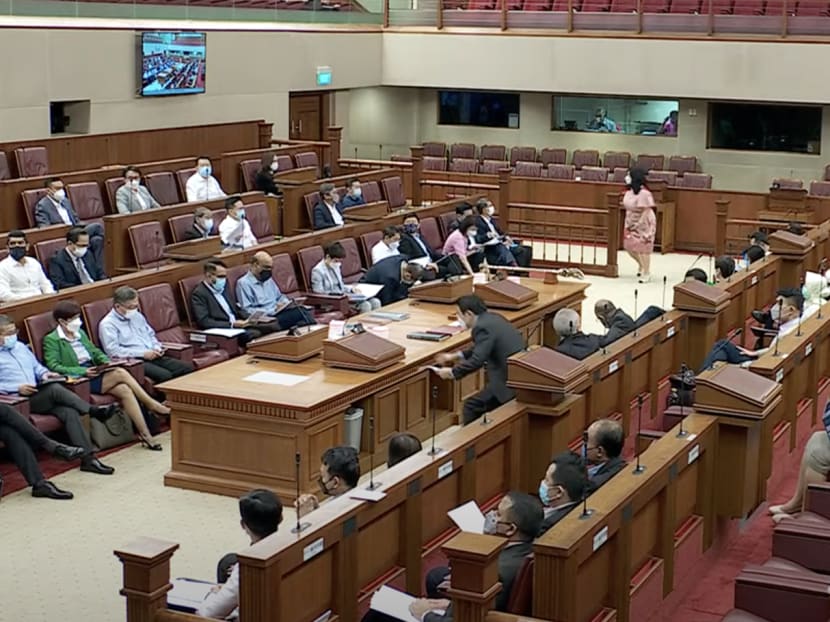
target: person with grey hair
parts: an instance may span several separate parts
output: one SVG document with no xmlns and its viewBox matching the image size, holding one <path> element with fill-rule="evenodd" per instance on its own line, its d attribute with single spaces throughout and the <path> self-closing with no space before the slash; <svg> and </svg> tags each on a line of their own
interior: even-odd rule
<svg viewBox="0 0 830 622">
<path fill-rule="evenodd" d="M 184 234 L 184 240 L 193 240 L 204 239 L 212 235 L 218 234 L 214 228 L 214 221 L 212 211 L 204 206 L 200 206 L 195 210 L 193 224 Z"/>
<path fill-rule="evenodd" d="M 157 338 L 155 332 L 139 309 L 138 291 L 130 287 L 122 286 L 115 290 L 113 298 L 113 308 L 101 321 L 98 328 L 101 345 L 106 354 L 111 358 L 133 358 L 143 360 L 144 374 L 155 383 L 160 383 L 194 371 L 193 365 L 165 354 L 165 348 Z"/>
<path fill-rule="evenodd" d="M 618 308 L 609 300 L 605 299 L 601 299 L 596 302 L 595 307 L 595 315 L 600 322 L 607 330 L 606 334 L 599 337 L 599 343 L 600 347 L 604 347 L 610 344 L 634 330 L 635 326 L 634 320 L 626 313 L 622 309 Z"/>
<path fill-rule="evenodd" d="M 579 315 L 574 309 L 564 308 L 556 312 L 553 321 L 553 327 L 559 337 L 559 342 L 554 349 L 559 352 L 576 359 L 581 360 L 599 350 L 601 346 L 599 336 L 591 334 L 585 334 L 580 331 L 581 324 Z"/>
<path fill-rule="evenodd" d="M 340 198 L 335 189 L 334 184 L 326 182 L 321 185 L 319 191 L 320 199 L 313 209 L 313 229 L 318 230 L 336 227 L 344 224 L 342 208 L 340 205 Z"/>
<path fill-rule="evenodd" d="M 587 472 L 589 480 L 587 493 L 591 494 L 624 468 L 626 463 L 621 456 L 625 440 L 624 430 L 620 423 L 611 419 L 600 419 L 593 422 L 584 433 L 584 459 L 588 465 Z"/>
</svg>

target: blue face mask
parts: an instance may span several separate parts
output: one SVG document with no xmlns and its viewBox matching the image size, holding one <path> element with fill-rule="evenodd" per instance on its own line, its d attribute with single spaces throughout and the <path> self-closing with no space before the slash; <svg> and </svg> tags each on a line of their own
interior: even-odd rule
<svg viewBox="0 0 830 622">
<path fill-rule="evenodd" d="M 222 293 L 225 289 L 227 281 L 228 280 L 224 277 L 220 278 L 217 278 L 215 282 L 211 285 L 217 293 Z"/>
<path fill-rule="evenodd" d="M 203 166 L 198 168 L 199 175 L 205 178 L 209 177 L 212 173 L 212 167 L 208 165 L 209 166 Z"/>
<path fill-rule="evenodd" d="M 14 348 L 14 347 L 18 342 L 18 335 L 10 335 L 3 338 L 3 347 L 10 350 Z"/>
<path fill-rule="evenodd" d="M 243 219 L 245 218 L 245 210 L 244 208 L 240 208 L 237 212 L 237 214 L 238 218 Z"/>
<path fill-rule="evenodd" d="M 539 485 L 538 494 L 541 501 L 543 505 L 549 505 L 551 501 L 549 494 L 549 488 L 547 482 L 544 480 L 542 480 Z"/>
</svg>

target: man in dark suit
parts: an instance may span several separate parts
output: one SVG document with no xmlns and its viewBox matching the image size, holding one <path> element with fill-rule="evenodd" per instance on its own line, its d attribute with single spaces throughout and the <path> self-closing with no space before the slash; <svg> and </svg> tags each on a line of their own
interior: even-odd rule
<svg viewBox="0 0 830 622">
<path fill-rule="evenodd" d="M 72 227 L 66 234 L 66 247 L 51 257 L 48 261 L 48 274 L 51 281 L 57 290 L 103 280 L 106 276 L 103 267 L 93 254 L 88 252 L 90 244 L 89 235 L 83 227 Z"/>
<path fill-rule="evenodd" d="M 592 423 L 586 432 L 584 447 L 585 459 L 588 464 L 588 480 L 587 493 L 591 494 L 624 468 L 626 463 L 621 456 L 625 438 L 622 426 L 619 422 L 609 419 L 601 419 Z"/>
<path fill-rule="evenodd" d="M 206 238 L 212 235 L 218 235 L 214 225 L 213 215 L 210 209 L 203 206 L 195 209 L 193 223 L 191 227 L 184 232 L 184 240 L 197 240 Z"/>
<path fill-rule="evenodd" d="M 441 253 L 432 248 L 426 240 L 420 235 L 420 219 L 416 214 L 412 213 L 407 216 L 403 222 L 403 230 L 398 249 L 399 253 L 405 256 L 409 259 L 414 259 L 425 260 L 430 263 L 434 263 L 441 257 Z"/>
<path fill-rule="evenodd" d="M 330 228 L 337 226 L 343 225 L 344 221 L 342 216 L 343 210 L 340 204 L 340 198 L 335 189 L 334 183 L 323 183 L 319 189 L 320 200 L 315 206 L 313 210 L 313 229 L 318 230 Z"/>
<path fill-rule="evenodd" d="M 540 536 L 551 528 L 579 504 L 585 494 L 587 481 L 584 463 L 580 456 L 567 450 L 554 457 L 539 485 L 539 497 L 544 506 L 544 519 L 540 531 Z"/>
<path fill-rule="evenodd" d="M 610 300 L 602 299 L 595 303 L 595 315 L 602 325 L 607 329 L 605 335 L 599 337 L 599 341 L 600 347 L 605 347 L 627 334 L 633 331 L 635 327 L 635 322 L 630 316 L 621 309 L 617 308 Z"/>
<path fill-rule="evenodd" d="M 473 347 L 463 352 L 449 353 L 441 353 L 436 358 L 439 365 L 446 366 L 439 369 L 438 375 L 445 379 L 459 379 L 486 366 L 488 383 L 481 391 L 466 400 L 463 407 L 463 423 L 468 424 L 513 398 L 516 394 L 507 385 L 507 358 L 525 348 L 525 341 L 520 332 L 502 316 L 488 311 L 486 304 L 476 295 L 466 295 L 457 300 L 458 316 L 472 332 Z"/>
<path fill-rule="evenodd" d="M 214 328 L 236 328 L 245 330 L 239 337 L 240 345 L 244 345 L 256 338 L 279 330 L 279 326 L 275 321 L 259 322 L 252 322 L 248 316 L 231 297 L 227 288 L 227 265 L 219 259 L 210 259 L 204 265 L 205 279 L 193 289 L 190 300 L 191 308 L 197 327 L 203 330 Z"/>
<path fill-rule="evenodd" d="M 376 296 L 383 306 L 397 302 L 406 298 L 410 287 L 421 278 L 423 271 L 420 265 L 408 261 L 407 257 L 400 255 L 396 255 L 381 260 L 375 264 L 363 275 L 361 282 L 383 286 Z"/>
<path fill-rule="evenodd" d="M 477 219 L 476 236 L 476 242 L 483 246 L 488 263 L 495 265 L 517 265 L 523 267 L 529 267 L 532 259 L 532 247 L 516 244 L 508 235 L 507 237 L 495 218 L 495 208 L 492 202 L 487 199 L 480 199 L 476 204 Z"/>
<path fill-rule="evenodd" d="M 585 334 L 580 331 L 580 317 L 574 309 L 564 308 L 556 312 L 553 321 L 553 327 L 559 338 L 559 343 L 554 347 L 556 351 L 576 359 L 581 360 L 598 351 L 601 347 L 599 335 Z"/>
<path fill-rule="evenodd" d="M 95 223 L 84 226 L 77 213 L 66 196 L 66 191 L 62 180 L 58 178 L 50 178 L 45 181 L 46 195 L 35 205 L 34 216 L 37 227 L 42 228 L 54 225 L 64 224 L 84 227 L 89 235 L 90 239 L 90 252 L 96 257 L 96 261 L 103 263 L 104 229 L 101 224 Z"/>
</svg>

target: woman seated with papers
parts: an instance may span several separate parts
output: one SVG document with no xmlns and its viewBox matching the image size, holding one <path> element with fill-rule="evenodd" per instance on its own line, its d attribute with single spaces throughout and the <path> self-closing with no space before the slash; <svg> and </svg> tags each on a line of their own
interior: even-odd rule
<svg viewBox="0 0 830 622">
<path fill-rule="evenodd" d="M 353 308 L 359 313 L 366 313 L 380 308 L 381 302 L 373 295 L 382 288 L 368 284 L 357 284 L 353 286 L 349 286 L 344 283 L 341 272 L 341 264 L 346 255 L 345 250 L 339 242 L 335 242 L 324 248 L 324 258 L 313 267 L 311 274 L 311 284 L 313 293 L 329 295 L 348 295 Z"/>
<path fill-rule="evenodd" d="M 472 275 L 477 270 L 484 257 L 483 253 L 480 246 L 475 241 L 477 233 L 476 221 L 474 217 L 469 216 L 462 221 L 457 229 L 448 235 L 443 247 L 442 251 L 445 256 L 455 255 L 463 266 L 467 274 Z"/>
</svg>

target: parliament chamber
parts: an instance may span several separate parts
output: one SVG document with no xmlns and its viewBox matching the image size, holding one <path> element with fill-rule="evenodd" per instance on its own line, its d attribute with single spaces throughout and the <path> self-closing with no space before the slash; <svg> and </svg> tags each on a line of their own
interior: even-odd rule
<svg viewBox="0 0 830 622">
<path fill-rule="evenodd" d="M 0 417 L 0 515 L 6 514 L 0 544 L 19 571 L 0 581 L 0 620 L 172 622 L 230 618 L 245 622 L 352 622 L 377 620 L 486 622 L 819 621 L 830 620 L 830 571 L 823 548 L 830 532 L 827 469 L 815 464 L 817 438 L 830 434 L 830 308 L 823 310 L 830 264 L 830 131 L 822 89 L 793 67 L 818 67 L 830 17 L 822 2 L 487 2 L 328 2 L 77 2 L 6 2 L 0 46 L 10 60 L 22 44 L 32 48 L 31 73 L 12 63 L 0 108 L 0 366 L 21 348 L 46 365 L 29 383 L 0 392 L 0 405 L 25 420 L 37 465 L 23 465 L 8 420 Z M 640 174 L 652 200 L 651 272 L 631 243 L 630 196 Z M 157 346 L 117 354 L 105 324 L 139 314 Z M 557 521 L 521 543 L 529 548 L 507 581 L 503 570 L 528 506 Z M 98 349 L 135 393 L 154 438 L 145 438 L 124 400 L 104 382 L 109 363 L 93 363 Z M 279 521 L 259 535 L 244 505 L 264 491 L 279 505 Z M 88 405 L 76 430 L 66 420 L 66 405 L 39 406 L 50 384 Z M 605 462 L 596 426 L 619 431 L 618 467 L 608 479 L 594 480 Z M 251 320 L 243 288 L 274 289 L 278 303 L 260 320 Z M 353 454 L 355 482 L 334 493 L 331 449 Z M 483 315 L 502 317 L 522 347 L 488 344 Z M 55 366 L 54 342 L 92 356 L 75 375 Z M 25 296 L 14 290 L 37 285 L 6 272 L 34 264 L 49 285 Z M 60 462 L 80 429 L 98 452 Z M 610 302 L 632 322 L 620 335 L 601 315 Z M 115 432 L 100 410 L 121 403 L 126 429 Z M 208 325 L 197 298 L 203 292 L 226 321 Z M 204 602 L 232 597 L 228 616 L 205 614 Z M 472 504 L 485 527 L 465 528 L 457 512 Z M 378 266 L 400 255 L 394 278 L 373 281 Z M 391 460 L 401 436 L 417 446 L 404 460 Z M 320 290 L 321 269 L 340 275 L 336 291 Z M 495 245 L 464 238 L 472 227 L 493 232 Z M 234 565 L 213 581 L 215 563 L 232 550 Z M 575 463 L 577 495 L 558 479 Z M 485 415 L 470 421 L 471 404 L 488 395 Z M 420 264 L 403 252 L 407 241 L 426 254 Z M 594 345 L 577 356 L 568 344 L 576 337 Z M 249 232 L 251 241 L 234 242 L 226 226 Z M 144 391 L 170 411 L 149 413 Z M 204 71 L 185 89 L 178 71 Z M 396 609 L 380 604 L 389 587 L 397 591 Z M 61 281 L 61 257 L 80 280 Z M 555 488 L 569 499 L 562 510 L 547 495 Z M 784 323 L 785 308 L 796 298 L 797 318 Z M 469 271 L 453 249 L 460 234 Z M 443 572 L 437 599 L 430 583 L 437 570 Z M 184 34 L 201 32 L 201 52 Z M 85 330 L 72 340 L 70 316 Z M 203 604 L 181 596 L 202 589 Z M 248 335 L 259 321 L 278 326 Z M 497 382 L 510 398 L 492 397 Z M 301 321 L 278 322 L 293 311 Z"/>
</svg>

